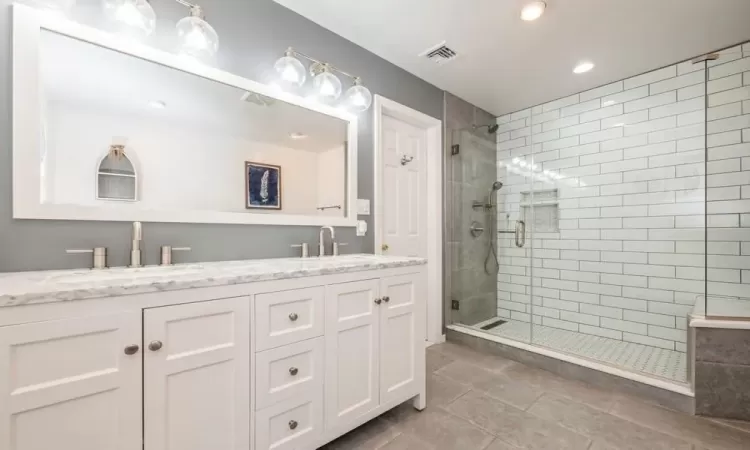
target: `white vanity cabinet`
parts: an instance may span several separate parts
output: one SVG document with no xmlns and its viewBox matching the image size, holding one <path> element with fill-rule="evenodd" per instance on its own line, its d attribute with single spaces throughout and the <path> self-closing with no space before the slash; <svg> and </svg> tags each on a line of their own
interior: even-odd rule
<svg viewBox="0 0 750 450">
<path fill-rule="evenodd" d="M 0 450 L 313 450 L 407 400 L 414 399 L 415 408 L 425 407 L 425 266 L 416 264 L 356 271 L 262 281 L 17 306 L 0 307 Z"/>
<path fill-rule="evenodd" d="M 193 450 L 215 448 L 238 450 L 249 447 L 249 309 L 249 300 L 245 297 L 161 307 L 103 315 L 40 322 L 0 328 L 0 448 L 10 450 Z"/>
<path fill-rule="evenodd" d="M 0 449 L 12 450 L 76 449 L 81 450 L 134 450 L 141 448 L 142 404 L 141 312 L 137 311 L 50 321 L 4 327 L 0 327 Z"/>
<path fill-rule="evenodd" d="M 417 318 L 419 279 L 416 275 L 398 275 L 389 277 L 338 284 L 327 287 L 326 316 L 326 353 L 327 357 L 326 400 L 325 409 L 328 429 L 344 427 L 353 420 L 378 407 L 413 396 L 424 373 L 424 359 L 417 358 L 420 347 L 424 348 L 424 331 L 422 323 Z"/>
</svg>

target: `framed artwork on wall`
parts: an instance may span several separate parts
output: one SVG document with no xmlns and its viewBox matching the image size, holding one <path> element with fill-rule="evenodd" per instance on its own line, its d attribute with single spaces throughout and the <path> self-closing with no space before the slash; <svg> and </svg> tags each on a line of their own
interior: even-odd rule
<svg viewBox="0 0 750 450">
<path fill-rule="evenodd" d="M 274 209 L 279 210 L 282 208 L 281 197 L 281 166 L 271 165 L 246 161 L 245 164 L 245 179 L 246 209 Z"/>
</svg>

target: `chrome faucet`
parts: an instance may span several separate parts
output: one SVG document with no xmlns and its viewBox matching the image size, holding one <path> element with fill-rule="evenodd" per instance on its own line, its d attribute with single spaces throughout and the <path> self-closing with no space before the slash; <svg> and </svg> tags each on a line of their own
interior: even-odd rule
<svg viewBox="0 0 750 450">
<path fill-rule="evenodd" d="M 140 244 L 142 240 L 142 226 L 141 222 L 133 222 L 132 237 L 132 242 L 130 262 L 130 267 L 135 268 L 143 266 L 142 262 Z"/>
<path fill-rule="evenodd" d="M 335 229 L 331 226 L 324 226 L 320 228 L 319 237 L 319 256 L 326 256 L 325 250 L 325 246 L 324 235 L 326 229 L 330 230 L 331 240 L 333 242 L 335 242 Z"/>
</svg>

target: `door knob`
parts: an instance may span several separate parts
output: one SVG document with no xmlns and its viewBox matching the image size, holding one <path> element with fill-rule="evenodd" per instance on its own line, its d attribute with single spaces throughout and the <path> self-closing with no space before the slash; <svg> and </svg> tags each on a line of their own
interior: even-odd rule
<svg viewBox="0 0 750 450">
<path fill-rule="evenodd" d="M 289 424 L 289 428 L 292 430 L 296 429 L 298 425 L 298 422 L 294 420 L 290 420 L 288 426 Z"/>
<path fill-rule="evenodd" d="M 124 352 L 127 355 L 132 355 L 138 352 L 139 350 L 139 345 L 133 344 L 134 345 L 129 345 L 125 347 Z"/>
<path fill-rule="evenodd" d="M 152 351 L 157 351 L 161 349 L 163 345 L 163 343 L 162 342 L 157 340 L 158 341 L 153 341 L 149 343 L 149 349 Z"/>
<path fill-rule="evenodd" d="M 292 367 L 289 369 L 289 373 L 293 376 L 296 376 L 298 372 L 298 368 L 294 367 Z"/>
<path fill-rule="evenodd" d="M 375 303 L 379 305 L 380 303 L 381 305 L 382 299 L 380 298 L 376 298 L 374 301 Z"/>
<path fill-rule="evenodd" d="M 390 300 L 389 296 L 384 296 L 383 299 L 384 302 L 388 303 Z"/>
<path fill-rule="evenodd" d="M 298 319 L 298 315 L 295 313 L 290 313 L 289 315 L 289 319 L 292 321 L 296 321 Z"/>
</svg>

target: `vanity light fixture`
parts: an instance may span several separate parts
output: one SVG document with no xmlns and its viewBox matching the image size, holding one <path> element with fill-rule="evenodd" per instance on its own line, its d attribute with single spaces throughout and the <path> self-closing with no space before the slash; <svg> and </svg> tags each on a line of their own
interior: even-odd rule
<svg viewBox="0 0 750 450">
<path fill-rule="evenodd" d="M 180 43 L 179 50 L 180 54 L 194 58 L 201 61 L 208 62 L 213 61 L 219 46 L 219 38 L 217 33 L 211 25 L 205 21 L 205 16 L 202 7 L 183 0 L 175 0 L 179 3 L 188 7 L 190 12 L 188 16 L 180 20 L 176 25 L 177 32 Z"/>
<path fill-rule="evenodd" d="M 153 9 L 147 0 L 103 0 L 102 3 L 104 15 L 113 23 L 116 24 L 118 32 L 138 38 L 144 38 L 152 34 L 155 29 L 156 23 L 156 15 Z"/>
<path fill-rule="evenodd" d="M 332 104 L 341 96 L 342 88 L 342 82 L 331 71 L 331 65 L 324 63 L 318 68 L 311 67 L 311 73 L 319 72 L 313 78 L 314 95 L 320 102 Z"/>
<path fill-rule="evenodd" d="M 294 90 L 302 86 L 306 79 L 306 70 L 304 66 L 294 55 L 293 49 L 289 48 L 285 53 L 283 57 L 279 58 L 274 65 L 275 70 L 279 76 L 279 81 L 283 88 Z"/>
<path fill-rule="evenodd" d="M 593 63 L 586 61 L 579 63 L 578 65 L 574 67 L 573 72 L 576 74 L 580 74 L 585 73 L 593 69 L 595 65 Z"/>
<path fill-rule="evenodd" d="M 219 40 L 218 35 L 212 26 L 206 22 L 203 10 L 200 6 L 183 0 L 174 0 L 189 8 L 189 15 L 177 22 L 176 27 L 179 43 L 178 52 L 182 55 L 205 62 L 212 62 L 219 48 Z M 102 0 L 105 16 L 115 23 L 123 25 L 123 31 L 130 34 L 133 30 L 144 37 L 153 33 L 156 25 L 156 15 L 148 0 Z"/>
<path fill-rule="evenodd" d="M 345 103 L 348 108 L 355 111 L 364 111 L 368 109 L 372 102 L 372 94 L 366 87 L 362 86 L 361 77 L 354 77 L 354 85 L 347 90 L 345 94 Z"/>
<path fill-rule="evenodd" d="M 544 12 L 546 8 L 546 3 L 543 1 L 534 1 L 527 4 L 522 8 L 521 15 L 521 19 L 525 21 L 533 21 L 539 18 Z"/>
<path fill-rule="evenodd" d="M 304 85 L 307 76 L 305 68 L 299 58 L 306 59 L 312 63 L 309 68 L 309 72 L 313 79 L 313 92 L 311 97 L 321 102 L 331 104 L 335 102 L 341 97 L 342 89 L 342 82 L 333 72 L 337 72 L 351 79 L 353 84 L 347 90 L 344 95 L 343 106 L 354 112 L 363 112 L 371 106 L 372 100 L 372 94 L 362 83 L 361 78 L 346 72 L 328 63 L 321 61 L 299 52 L 289 47 L 274 65 L 277 75 L 276 84 L 283 89 L 293 91 L 298 89 Z"/>
</svg>

